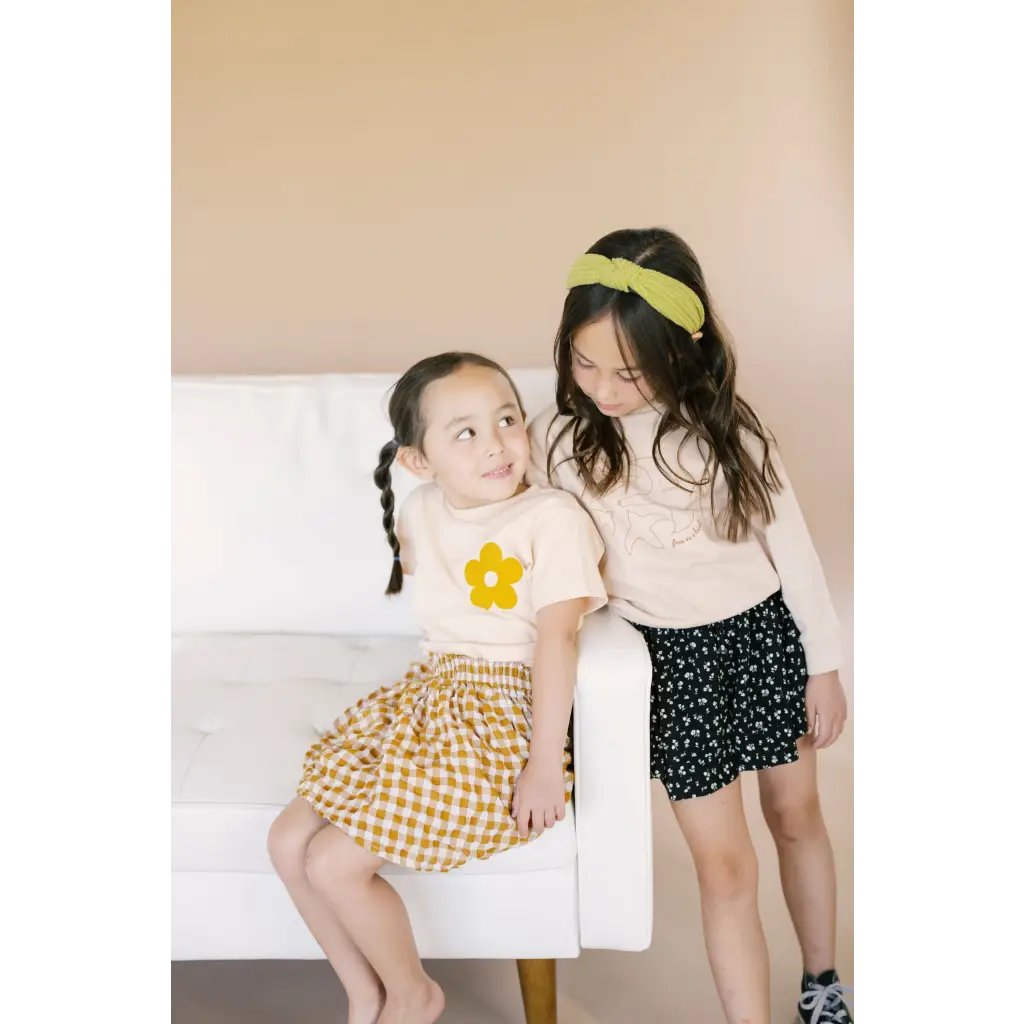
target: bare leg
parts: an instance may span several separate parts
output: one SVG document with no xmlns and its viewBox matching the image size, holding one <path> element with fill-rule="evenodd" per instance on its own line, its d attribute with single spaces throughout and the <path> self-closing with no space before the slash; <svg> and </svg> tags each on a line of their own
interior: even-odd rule
<svg viewBox="0 0 1024 1024">
<path fill-rule="evenodd" d="M 698 875 L 705 940 L 718 993 L 729 1024 L 770 1024 L 770 991 L 768 952 L 758 910 L 758 865 L 744 814 L 739 779 L 724 788 L 707 796 L 672 802 L 672 808 L 692 853 Z"/>
<path fill-rule="evenodd" d="M 384 861 L 366 850 L 339 829 L 323 829 L 309 844 L 305 873 L 316 892 L 328 902 L 351 937 L 381 979 L 387 994 L 380 1024 L 433 1024 L 444 1010 L 444 996 L 438 985 L 424 972 L 416 947 L 406 908 L 395 890 L 377 874 Z"/>
<path fill-rule="evenodd" d="M 274 867 L 303 919 L 330 962 L 346 991 L 349 1003 L 348 1024 L 376 1024 L 384 1004 L 384 991 L 378 976 L 348 935 L 327 902 L 311 887 L 305 869 L 308 846 L 312 840 L 327 824 L 303 798 L 296 798 L 284 810 L 272 825 L 268 838 L 268 846 Z"/>
<path fill-rule="evenodd" d="M 832 848 L 821 811 L 816 774 L 816 753 L 809 738 L 805 737 L 798 742 L 800 757 L 797 762 L 765 769 L 759 773 L 761 806 L 777 847 L 783 891 L 801 948 L 805 970 L 816 976 L 835 966 L 836 894 L 836 875 Z"/>
</svg>

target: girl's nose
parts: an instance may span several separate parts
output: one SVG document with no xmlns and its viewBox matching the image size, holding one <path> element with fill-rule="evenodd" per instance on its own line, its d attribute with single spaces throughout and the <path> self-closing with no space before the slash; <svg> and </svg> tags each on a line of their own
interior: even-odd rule
<svg viewBox="0 0 1024 1024">
<path fill-rule="evenodd" d="M 489 457 L 494 457 L 503 453 L 503 444 L 499 433 L 492 433 L 487 440 L 487 446 L 486 450 Z"/>
</svg>

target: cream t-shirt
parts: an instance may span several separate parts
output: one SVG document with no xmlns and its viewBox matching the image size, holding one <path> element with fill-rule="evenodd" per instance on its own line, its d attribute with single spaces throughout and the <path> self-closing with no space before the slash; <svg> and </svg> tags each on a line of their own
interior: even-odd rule
<svg viewBox="0 0 1024 1024">
<path fill-rule="evenodd" d="M 547 480 L 547 452 L 568 420 L 551 405 L 530 424 L 532 466 L 527 478 L 535 485 L 559 488 L 576 496 L 589 511 L 605 544 L 604 578 L 610 606 L 626 618 L 645 625 L 674 628 L 695 627 L 729 618 L 757 605 L 780 589 L 800 632 L 810 675 L 838 669 L 843 659 L 842 636 L 821 566 L 794 494 L 776 451 L 771 454 L 782 482 L 782 493 L 772 496 L 776 519 L 766 528 L 755 529 L 748 539 L 733 543 L 719 533 L 712 519 L 709 488 L 687 490 L 663 476 L 651 454 L 660 413 L 651 408 L 620 419 L 633 458 L 628 489 L 621 484 L 601 497 L 586 492 L 572 459 L 571 432 L 556 448 L 552 480 Z M 696 441 L 691 438 L 676 456 L 681 433 L 665 436 L 661 448 L 668 466 L 677 458 L 686 479 L 700 479 L 704 464 Z M 715 485 L 716 508 L 724 508 L 729 490 L 720 472 Z"/>
<path fill-rule="evenodd" d="M 469 510 L 451 508 L 438 487 L 430 483 L 416 489 L 401 507 L 398 529 L 404 566 L 413 563 L 415 612 L 422 631 L 422 646 L 426 653 L 457 653 L 489 660 L 532 663 L 538 611 L 546 606 L 571 599 L 588 598 L 588 613 L 608 602 L 599 567 L 604 544 L 588 515 L 568 493 L 532 487 L 505 501 Z"/>
</svg>

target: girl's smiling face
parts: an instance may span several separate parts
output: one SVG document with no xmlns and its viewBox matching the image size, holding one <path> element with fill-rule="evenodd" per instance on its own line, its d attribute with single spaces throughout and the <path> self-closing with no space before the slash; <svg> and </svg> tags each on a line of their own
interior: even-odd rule
<svg viewBox="0 0 1024 1024">
<path fill-rule="evenodd" d="M 454 508 L 473 508 L 501 501 L 513 496 L 521 489 L 529 458 L 529 442 L 523 413 L 513 388 L 502 374 L 486 367 L 466 365 L 450 375 L 429 384 L 423 393 L 421 413 L 426 427 L 421 451 L 405 447 L 399 454 L 400 463 L 421 479 L 436 482 Z"/>
</svg>

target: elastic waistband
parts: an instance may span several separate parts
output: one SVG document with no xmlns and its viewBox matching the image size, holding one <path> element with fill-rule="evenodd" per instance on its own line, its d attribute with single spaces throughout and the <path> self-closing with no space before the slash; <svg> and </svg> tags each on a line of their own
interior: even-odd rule
<svg viewBox="0 0 1024 1024">
<path fill-rule="evenodd" d="M 532 678 L 530 666 L 519 662 L 495 662 L 463 655 L 433 653 L 428 656 L 427 667 L 431 673 L 452 682 L 482 684 L 519 689 L 530 687 Z"/>
</svg>

